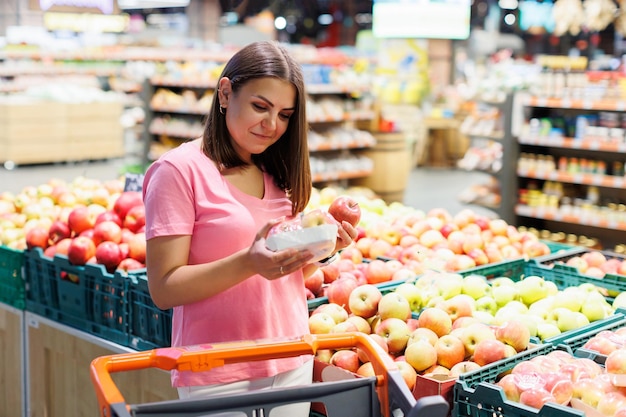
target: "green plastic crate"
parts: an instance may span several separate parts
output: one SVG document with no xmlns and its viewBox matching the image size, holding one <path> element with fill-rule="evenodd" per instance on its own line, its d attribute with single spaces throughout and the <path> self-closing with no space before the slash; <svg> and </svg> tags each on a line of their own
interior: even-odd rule
<svg viewBox="0 0 626 417">
<path fill-rule="evenodd" d="M 128 329 L 129 339 L 129 347 L 139 350 L 147 350 L 162 347 L 167 347 L 171 345 L 172 309 L 164 310 L 160 309 L 154 304 L 150 295 L 148 287 L 147 276 L 145 272 L 142 274 L 129 274 L 126 280 L 128 283 L 128 293 L 129 323 Z"/>
<path fill-rule="evenodd" d="M 569 407 L 563 406 L 553 403 L 547 403 L 539 410 L 514 401 L 507 400 L 503 390 L 494 384 L 486 382 L 480 384 L 474 388 L 470 388 L 462 381 L 457 381 L 454 392 L 454 405 L 452 413 L 452 417 L 494 417 L 498 416 L 511 417 L 585 417 L 585 412 Z"/>
<path fill-rule="evenodd" d="M 128 346 L 128 314 L 126 306 L 127 280 L 118 273 L 108 273 L 103 265 L 89 264 L 82 266 L 72 265 L 65 255 L 55 255 L 53 259 L 45 256 L 40 248 L 25 251 L 26 306 L 27 310 L 66 325 L 125 346 Z"/>
<path fill-rule="evenodd" d="M 550 241 L 548 240 L 541 240 L 546 244 L 547 244 L 552 254 L 562 253 L 565 252 L 579 249 L 580 247 L 563 243 Z"/>
<path fill-rule="evenodd" d="M 568 252 L 530 260 L 526 263 L 525 272 L 527 276 L 534 275 L 541 276 L 550 281 L 554 282 L 560 290 L 573 286 L 577 286 L 583 283 L 590 283 L 614 293 L 618 293 L 626 291 L 626 276 L 614 274 L 607 274 L 602 278 L 598 278 L 583 274 L 576 268 L 564 264 L 571 258 L 591 251 L 583 248 L 579 248 Z M 625 259 L 624 256 L 605 251 L 600 251 L 608 258 L 617 258 L 621 260 Z"/>
<path fill-rule="evenodd" d="M 614 330 L 626 326 L 626 309 L 618 308 L 614 314 L 604 319 L 592 322 L 587 325 L 577 329 L 570 330 L 561 334 L 544 340 L 544 343 L 550 344 L 555 347 L 560 347 L 564 348 L 573 354 L 577 350 L 583 346 L 586 342 L 594 336 L 602 331 L 609 330 Z"/>
<path fill-rule="evenodd" d="M 25 292 L 25 282 L 22 270 L 24 262 L 24 251 L 9 248 L 5 246 L 0 246 L 0 301 L 23 311 L 26 305 Z"/>
<path fill-rule="evenodd" d="M 523 258 L 508 260 L 496 263 L 483 265 L 473 268 L 457 272 L 462 276 L 479 275 L 483 276 L 489 280 L 499 277 L 508 277 L 515 281 L 520 280 L 524 275 L 526 259 Z"/>
</svg>

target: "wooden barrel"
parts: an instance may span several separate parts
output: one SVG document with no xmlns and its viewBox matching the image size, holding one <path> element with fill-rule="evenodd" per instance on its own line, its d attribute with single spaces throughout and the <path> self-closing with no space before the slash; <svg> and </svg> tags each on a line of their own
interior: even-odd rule
<svg viewBox="0 0 626 417">
<path fill-rule="evenodd" d="M 392 133 L 377 133 L 374 135 L 376 139 L 376 145 L 368 150 L 364 151 L 364 155 L 370 158 L 373 162 L 373 171 L 370 176 L 355 181 L 356 185 L 364 186 L 371 189 L 384 200 L 388 203 L 396 201 L 400 202 L 404 202 L 404 195 L 412 165 L 412 151 L 404 133 L 400 132 Z"/>
</svg>

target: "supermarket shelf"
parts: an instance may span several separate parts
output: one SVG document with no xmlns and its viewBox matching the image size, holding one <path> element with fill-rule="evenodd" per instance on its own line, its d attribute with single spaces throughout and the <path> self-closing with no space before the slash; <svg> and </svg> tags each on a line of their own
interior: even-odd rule
<svg viewBox="0 0 626 417">
<path fill-rule="evenodd" d="M 361 170 L 357 171 L 351 171 L 337 172 L 321 173 L 314 174 L 312 179 L 314 183 L 319 183 L 323 182 L 336 181 L 359 178 L 368 176 L 372 174 L 372 170 Z"/>
<path fill-rule="evenodd" d="M 577 99 L 545 97 L 529 97 L 524 100 L 524 106 L 541 107 L 564 109 L 594 110 L 615 111 L 622 111 L 626 110 L 626 101 L 615 99 Z"/>
<path fill-rule="evenodd" d="M 572 174 L 560 171 L 545 172 L 525 170 L 517 170 L 518 175 L 522 177 L 554 181 L 576 184 L 599 186 L 609 188 L 623 189 L 626 182 L 626 178 L 621 176 L 606 175 L 582 173 Z"/>
<path fill-rule="evenodd" d="M 568 214 L 559 209 L 554 209 L 542 207 L 531 207 L 523 205 L 517 205 L 515 208 L 515 213 L 520 216 L 529 217 L 539 219 L 589 226 L 611 230 L 626 231 L 626 222 L 622 222 L 606 220 L 595 218 L 586 219 L 574 215 Z"/>
<path fill-rule="evenodd" d="M 588 139 L 578 139 L 567 137 L 547 138 L 549 137 L 535 137 L 523 136 L 518 138 L 519 144 L 562 148 L 567 149 L 588 150 L 593 151 L 626 153 L 626 143 L 620 142 L 606 142 Z"/>
</svg>

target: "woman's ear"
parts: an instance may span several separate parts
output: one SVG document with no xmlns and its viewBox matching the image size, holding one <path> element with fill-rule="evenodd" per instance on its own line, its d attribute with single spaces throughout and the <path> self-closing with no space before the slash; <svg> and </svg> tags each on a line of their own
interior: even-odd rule
<svg viewBox="0 0 626 417">
<path fill-rule="evenodd" d="M 226 77 L 222 77 L 218 83 L 218 93 L 219 103 L 222 107 L 226 108 L 228 104 L 228 101 L 232 91 L 231 86 L 231 81 Z"/>
</svg>

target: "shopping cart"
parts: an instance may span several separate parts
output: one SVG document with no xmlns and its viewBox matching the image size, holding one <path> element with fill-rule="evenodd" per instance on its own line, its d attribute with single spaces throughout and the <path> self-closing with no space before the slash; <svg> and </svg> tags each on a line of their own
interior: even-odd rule
<svg viewBox="0 0 626 417">
<path fill-rule="evenodd" d="M 448 414 L 449 406 L 442 396 L 429 396 L 416 400 L 393 361 L 375 341 L 365 334 L 355 332 L 320 335 L 309 335 L 297 340 L 258 341 L 177 348 L 160 348 L 142 352 L 110 355 L 96 358 L 91 363 L 91 377 L 96 393 L 101 417 L 175 416 L 179 417 L 204 416 L 230 411 L 238 412 L 248 417 L 271 417 L 271 410 L 282 405 L 307 402 L 324 405 L 324 414 L 329 417 L 444 417 Z M 272 359 L 311 354 L 323 349 L 344 349 L 359 348 L 365 352 L 373 365 L 375 376 L 320 381 L 304 386 L 246 392 L 241 394 L 223 395 L 198 399 L 173 400 L 139 404 L 127 404 L 111 377 L 111 373 L 152 368 L 185 371 L 204 371 L 227 364 L 248 361 Z"/>
</svg>

